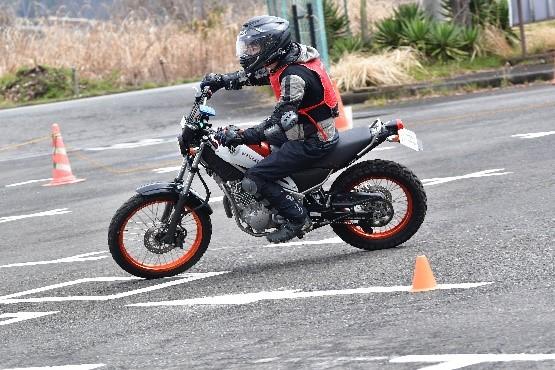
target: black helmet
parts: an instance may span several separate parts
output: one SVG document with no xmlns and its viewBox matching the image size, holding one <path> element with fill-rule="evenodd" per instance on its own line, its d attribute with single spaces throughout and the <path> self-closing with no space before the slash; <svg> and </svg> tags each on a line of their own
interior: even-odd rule
<svg viewBox="0 0 555 370">
<path fill-rule="evenodd" d="M 290 47 L 291 43 L 291 35 L 288 21 L 278 17 L 264 15 L 251 18 L 244 24 L 237 38 L 236 48 L 237 56 L 245 72 L 250 73 L 255 71 L 266 65 L 270 64 L 278 60 L 282 56 L 286 54 Z"/>
</svg>

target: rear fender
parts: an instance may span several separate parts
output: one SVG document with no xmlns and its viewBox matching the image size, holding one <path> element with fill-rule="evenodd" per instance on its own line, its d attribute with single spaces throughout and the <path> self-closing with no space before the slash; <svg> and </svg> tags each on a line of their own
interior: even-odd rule
<svg viewBox="0 0 555 370">
<path fill-rule="evenodd" d="M 143 185 L 136 189 L 136 192 L 142 195 L 148 196 L 158 194 L 169 194 L 173 195 L 177 198 L 181 192 L 182 188 L 181 184 L 172 183 L 164 182 L 156 182 L 152 183 Z M 203 205 L 203 200 L 195 191 L 191 189 L 189 191 L 187 204 L 196 207 Z M 213 211 L 210 205 L 206 204 L 201 209 L 207 210 L 208 214 L 212 214 Z"/>
</svg>

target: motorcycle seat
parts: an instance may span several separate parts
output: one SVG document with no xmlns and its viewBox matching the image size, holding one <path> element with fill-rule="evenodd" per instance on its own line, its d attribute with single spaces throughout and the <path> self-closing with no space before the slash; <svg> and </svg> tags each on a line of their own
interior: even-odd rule
<svg viewBox="0 0 555 370">
<path fill-rule="evenodd" d="M 361 151 L 371 142 L 371 135 L 368 127 L 359 127 L 340 133 L 339 134 L 339 139 L 338 143 L 332 152 L 313 164 L 311 168 L 340 169 L 346 165 Z"/>
</svg>

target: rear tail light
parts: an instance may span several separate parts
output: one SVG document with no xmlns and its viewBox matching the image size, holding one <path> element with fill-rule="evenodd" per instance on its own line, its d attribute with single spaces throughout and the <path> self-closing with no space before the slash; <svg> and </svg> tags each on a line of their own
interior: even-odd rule
<svg viewBox="0 0 555 370">
<path fill-rule="evenodd" d="M 396 119 L 396 121 L 397 129 L 400 130 L 404 128 L 404 124 L 401 119 Z"/>
</svg>

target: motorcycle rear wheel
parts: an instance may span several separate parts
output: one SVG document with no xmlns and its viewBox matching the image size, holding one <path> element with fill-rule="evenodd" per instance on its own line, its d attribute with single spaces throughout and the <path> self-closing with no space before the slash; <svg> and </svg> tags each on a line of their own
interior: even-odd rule
<svg viewBox="0 0 555 370">
<path fill-rule="evenodd" d="M 423 222 L 427 209 L 427 198 L 422 183 L 409 169 L 395 162 L 378 159 L 359 163 L 353 166 L 339 176 L 332 185 L 331 193 L 344 193 L 354 191 L 362 191 L 381 192 L 387 196 L 393 207 L 393 213 L 388 223 L 377 227 L 369 227 L 370 222 L 348 221 L 332 224 L 332 229 L 344 241 L 355 247 L 366 250 L 375 250 L 392 248 L 400 245 L 410 239 L 417 231 Z"/>
<path fill-rule="evenodd" d="M 202 257 L 210 242 L 212 227 L 209 215 L 205 212 L 198 210 L 192 211 L 193 207 L 186 205 L 185 210 L 190 211 L 178 225 L 179 234 L 182 240 L 182 244 L 169 245 L 161 242 L 160 240 L 164 230 L 164 224 L 160 219 L 167 204 L 175 205 L 177 201 L 177 196 L 169 194 L 155 194 L 147 196 L 137 194 L 124 203 L 115 214 L 109 226 L 108 241 L 110 252 L 114 260 L 122 269 L 135 276 L 150 279 L 172 276 L 183 272 L 190 268 Z"/>
</svg>

